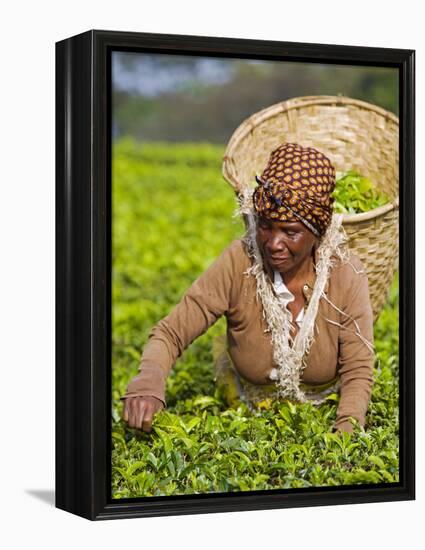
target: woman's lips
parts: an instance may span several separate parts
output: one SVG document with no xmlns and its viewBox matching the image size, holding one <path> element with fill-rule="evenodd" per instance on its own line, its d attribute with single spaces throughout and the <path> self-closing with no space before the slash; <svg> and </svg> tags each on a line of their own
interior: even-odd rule
<svg viewBox="0 0 425 550">
<path fill-rule="evenodd" d="M 275 263 L 278 263 L 289 259 L 288 256 L 273 255 L 269 255 L 270 260 Z"/>
</svg>

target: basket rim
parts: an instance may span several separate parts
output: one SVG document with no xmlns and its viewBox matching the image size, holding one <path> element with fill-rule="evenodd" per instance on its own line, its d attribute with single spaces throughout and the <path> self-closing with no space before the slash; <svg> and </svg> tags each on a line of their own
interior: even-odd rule
<svg viewBox="0 0 425 550">
<path fill-rule="evenodd" d="M 345 225 L 350 224 L 356 224 L 360 222 L 367 221 L 384 215 L 393 210 L 397 210 L 399 207 L 399 197 L 397 196 L 393 202 L 387 203 L 379 207 L 373 209 L 366 212 L 351 214 L 347 214 L 343 213 L 342 223 Z"/>
<path fill-rule="evenodd" d="M 335 106 L 348 105 L 354 105 L 360 108 L 372 111 L 390 120 L 399 125 L 399 117 L 379 106 L 365 101 L 341 95 L 317 95 L 315 96 L 297 96 L 269 106 L 251 115 L 246 119 L 240 123 L 233 133 L 228 142 L 223 158 L 223 175 L 225 175 L 226 164 L 231 156 L 235 145 L 264 121 L 281 113 L 297 109 L 316 104 L 326 105 L 331 104 Z"/>
<path fill-rule="evenodd" d="M 365 212 L 350 214 L 334 212 L 332 213 L 335 214 L 342 215 L 342 221 L 343 225 L 356 224 L 360 222 L 369 221 L 376 218 L 385 216 L 385 215 L 394 210 L 394 211 L 399 209 L 399 195 L 391 202 L 387 203 L 383 205 Z"/>
</svg>

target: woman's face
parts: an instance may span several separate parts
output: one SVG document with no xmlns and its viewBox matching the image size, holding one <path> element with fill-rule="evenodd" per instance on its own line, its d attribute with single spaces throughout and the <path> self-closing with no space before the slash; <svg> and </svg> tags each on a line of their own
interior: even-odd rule
<svg viewBox="0 0 425 550">
<path fill-rule="evenodd" d="M 282 273 L 295 272 L 312 253 L 313 248 L 317 241 L 317 239 L 311 231 L 301 222 L 291 222 L 273 221 L 260 216 L 258 220 L 257 229 L 257 240 L 268 262 L 273 269 Z"/>
</svg>

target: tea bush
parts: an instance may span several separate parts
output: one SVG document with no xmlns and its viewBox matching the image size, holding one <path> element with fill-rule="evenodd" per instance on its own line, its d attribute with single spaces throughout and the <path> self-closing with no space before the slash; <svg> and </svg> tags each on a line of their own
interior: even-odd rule
<svg viewBox="0 0 425 550">
<path fill-rule="evenodd" d="M 361 175 L 352 169 L 346 172 L 336 174 L 336 185 L 333 194 L 335 199 L 334 210 L 339 213 L 355 214 L 369 211 L 385 204 L 389 202 L 389 197 L 384 193 L 378 191 L 370 179 Z"/>
<path fill-rule="evenodd" d="M 113 144 L 113 269 L 112 276 L 113 306 L 112 357 L 112 497 L 117 498 L 342 485 L 398 482 L 398 276 L 394 279 L 387 304 L 375 325 L 375 341 L 377 356 L 373 394 L 367 417 L 366 432 L 357 426 L 353 435 L 329 433 L 336 416 L 338 396 L 332 393 L 320 408 L 310 404 L 274 403 L 267 407 L 252 411 L 242 404 L 236 408 L 228 408 L 213 380 L 212 361 L 212 339 L 223 332 L 225 326 L 223 318 L 190 346 L 176 364 L 167 382 L 167 409 L 156 415 L 151 434 L 131 429 L 121 420 L 122 404 L 119 399 L 129 381 L 137 372 L 141 352 L 153 325 L 169 312 L 189 286 L 233 239 L 243 235 L 243 225 L 239 219 L 232 218 L 235 202 L 233 192 L 221 177 L 221 159 L 225 148 L 208 144 L 137 144 L 126 138 Z"/>
</svg>

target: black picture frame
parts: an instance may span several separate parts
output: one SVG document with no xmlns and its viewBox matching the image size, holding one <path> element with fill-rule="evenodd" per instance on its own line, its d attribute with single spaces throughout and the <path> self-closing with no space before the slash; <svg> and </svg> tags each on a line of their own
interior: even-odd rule
<svg viewBox="0 0 425 550">
<path fill-rule="evenodd" d="M 92 520 L 342 504 L 414 499 L 415 489 L 415 161 L 415 50 L 222 38 L 92 30 L 56 43 L 56 507 Z M 113 50 L 192 55 L 213 55 L 261 59 L 398 67 L 400 78 L 400 242 L 400 482 L 396 484 L 285 490 L 133 499 L 123 501 L 110 499 L 111 448 L 110 444 L 111 412 L 110 336 L 111 322 L 111 202 L 110 175 L 111 153 L 109 112 L 110 108 L 111 54 Z"/>
</svg>

